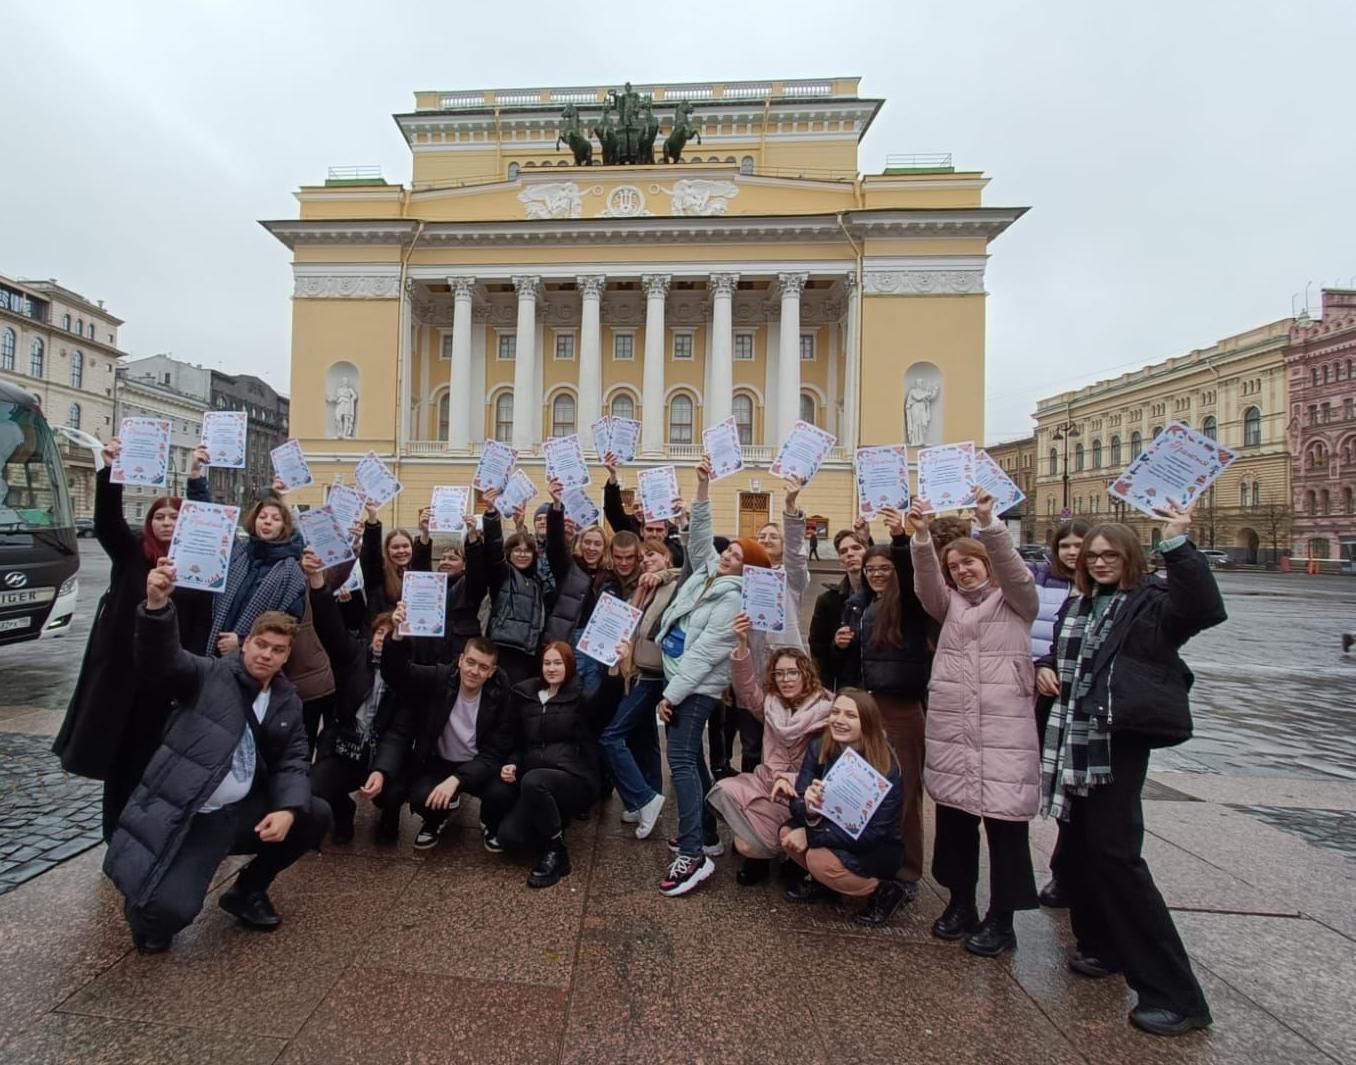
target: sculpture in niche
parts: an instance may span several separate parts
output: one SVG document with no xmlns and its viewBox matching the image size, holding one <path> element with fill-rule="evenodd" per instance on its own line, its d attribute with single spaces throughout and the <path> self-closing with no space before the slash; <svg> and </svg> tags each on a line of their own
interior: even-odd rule
<svg viewBox="0 0 1356 1065">
<path fill-rule="evenodd" d="M 936 384 L 929 386 L 919 377 L 913 380 L 905 398 L 906 441 L 910 447 L 926 446 L 930 441 L 930 431 L 932 420 L 932 407 L 940 393 L 940 385 Z"/>
<path fill-rule="evenodd" d="M 356 429 L 356 411 L 359 395 L 348 376 L 343 376 L 336 390 L 328 396 L 329 401 L 334 404 L 335 430 L 337 437 L 343 439 L 350 439 L 354 437 Z"/>
<path fill-rule="evenodd" d="M 582 197 L 578 185 L 572 181 L 559 183 L 535 184 L 524 188 L 518 195 L 518 199 L 523 203 L 528 219 L 570 219 L 582 217 Z"/>
</svg>

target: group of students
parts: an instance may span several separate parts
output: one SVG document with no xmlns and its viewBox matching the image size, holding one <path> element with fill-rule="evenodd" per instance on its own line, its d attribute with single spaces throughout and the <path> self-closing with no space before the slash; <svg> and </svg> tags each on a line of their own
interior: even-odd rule
<svg viewBox="0 0 1356 1065">
<path fill-rule="evenodd" d="M 199 912 L 216 866 L 227 853 L 255 854 L 219 904 L 248 927 L 270 929 L 282 921 L 266 894 L 275 875 L 326 838 L 341 847 L 355 835 L 356 798 L 377 805 L 376 841 L 396 844 L 404 805 L 421 819 L 414 847 L 435 848 L 465 795 L 477 797 L 484 849 L 530 853 L 529 887 L 549 888 L 571 872 L 567 832 L 614 788 L 637 840 L 650 838 L 667 803 L 662 766 L 666 758 L 678 820 L 658 888 L 669 897 L 688 893 L 715 873 L 723 824 L 740 859 L 734 879 L 746 887 L 767 880 L 779 859 L 789 901 L 804 903 L 841 896 L 861 901 L 855 921 L 880 926 L 915 895 L 924 870 L 923 790 L 935 801 L 932 875 L 950 896 L 931 932 L 990 958 L 1016 947 L 1013 913 L 1038 905 L 1027 828 L 1038 812 L 1057 816 L 1060 836 L 1043 902 L 1068 905 L 1078 947 L 1068 966 L 1088 978 L 1121 972 L 1140 997 L 1131 1022 L 1158 1035 L 1208 1026 L 1211 1016 L 1172 921 L 1143 860 L 1140 796 L 1151 749 L 1188 737 L 1190 674 L 1177 652 L 1191 636 L 1225 617 L 1208 564 L 1186 537 L 1191 511 L 1165 504 L 1162 578 L 1147 574 L 1144 551 L 1126 525 L 1065 522 L 1042 563 L 1024 563 L 982 490 L 971 515 L 935 516 L 924 500 L 881 514 L 890 542 L 876 545 L 863 518 L 832 538 L 845 575 L 818 594 L 805 640 L 798 622 L 810 582 L 800 481 L 787 480 L 783 518 L 747 538 L 715 535 L 704 457 L 684 529 L 627 514 L 612 456 L 605 456 L 604 511 L 610 528 L 571 526 L 556 481 L 531 523 L 520 510 L 507 536 L 491 490 L 479 521 L 468 517 L 462 543 L 435 552 L 424 511 L 418 532 L 384 531 L 373 509 L 355 534 L 362 580 L 307 551 L 279 488 L 247 513 L 222 595 L 178 589 L 166 553 L 181 501 L 157 499 L 139 531 L 129 529 L 107 468 L 98 475 L 94 531 L 114 563 L 56 751 L 69 771 L 104 780 L 105 869 L 122 891 L 136 948 L 161 951 Z M 825 814 L 825 777 L 850 748 L 889 785 L 863 829 L 855 836 Z M 435 569 L 450 577 L 444 637 L 402 636 L 404 572 Z M 577 651 L 578 640 L 603 594 L 628 601 L 642 618 L 613 668 Z M 745 565 L 785 571 L 788 624 L 777 636 L 755 630 L 740 604 Z M 977 906 L 981 825 L 989 848 L 989 902 L 982 919 Z M 206 497 L 199 452 L 188 496 Z M 731 765 L 734 736 L 740 737 L 740 772 Z"/>
</svg>

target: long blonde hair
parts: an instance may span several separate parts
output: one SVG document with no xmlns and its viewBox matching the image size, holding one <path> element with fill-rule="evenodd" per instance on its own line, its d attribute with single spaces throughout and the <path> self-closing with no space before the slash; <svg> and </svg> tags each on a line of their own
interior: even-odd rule
<svg viewBox="0 0 1356 1065">
<path fill-rule="evenodd" d="M 858 753 L 875 769 L 884 776 L 889 776 L 895 762 L 895 756 L 885 731 L 882 714 L 874 697 L 864 690 L 850 687 L 839 690 L 834 700 L 847 698 L 857 707 L 861 728 L 861 738 L 857 745 Z M 833 739 L 831 730 L 827 727 L 823 731 L 819 754 L 819 765 L 826 766 L 835 760 L 844 748 Z"/>
</svg>

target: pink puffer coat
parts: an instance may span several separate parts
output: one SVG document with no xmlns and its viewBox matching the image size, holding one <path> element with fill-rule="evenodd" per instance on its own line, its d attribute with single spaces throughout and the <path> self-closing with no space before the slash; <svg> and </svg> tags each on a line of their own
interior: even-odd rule
<svg viewBox="0 0 1356 1065">
<path fill-rule="evenodd" d="M 926 723 L 925 787 L 936 802 L 976 815 L 1008 820 L 1031 820 L 1039 805 L 1039 748 L 1034 715 L 1034 672 L 1030 651 L 1030 630 L 1039 608 L 1039 598 L 1031 575 L 1013 547 L 1006 527 L 992 524 L 976 534 L 988 552 L 992 568 L 991 581 L 978 591 L 963 592 L 946 584 L 931 540 L 911 542 L 916 591 L 927 612 L 942 625 L 931 673 Z"/>
</svg>

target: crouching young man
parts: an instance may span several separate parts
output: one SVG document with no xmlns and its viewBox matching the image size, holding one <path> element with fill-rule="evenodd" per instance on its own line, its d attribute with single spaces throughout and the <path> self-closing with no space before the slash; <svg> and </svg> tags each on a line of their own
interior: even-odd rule
<svg viewBox="0 0 1356 1065">
<path fill-rule="evenodd" d="M 137 611 L 134 656 L 138 676 L 179 702 L 159 747 L 123 812 L 105 858 L 104 870 L 125 896 L 125 912 L 136 948 L 145 954 L 167 950 L 175 934 L 196 919 L 219 862 L 229 854 L 256 854 L 218 904 L 250 929 L 272 930 L 282 923 L 266 892 L 276 875 L 318 844 L 330 826 L 330 807 L 311 793 L 308 746 L 300 698 L 282 672 L 298 625 L 290 615 L 269 611 L 256 620 L 239 650 L 219 659 L 190 655 L 180 647 L 175 609 L 169 600 L 176 572 L 164 560 L 147 577 L 147 599 Z"/>
</svg>

